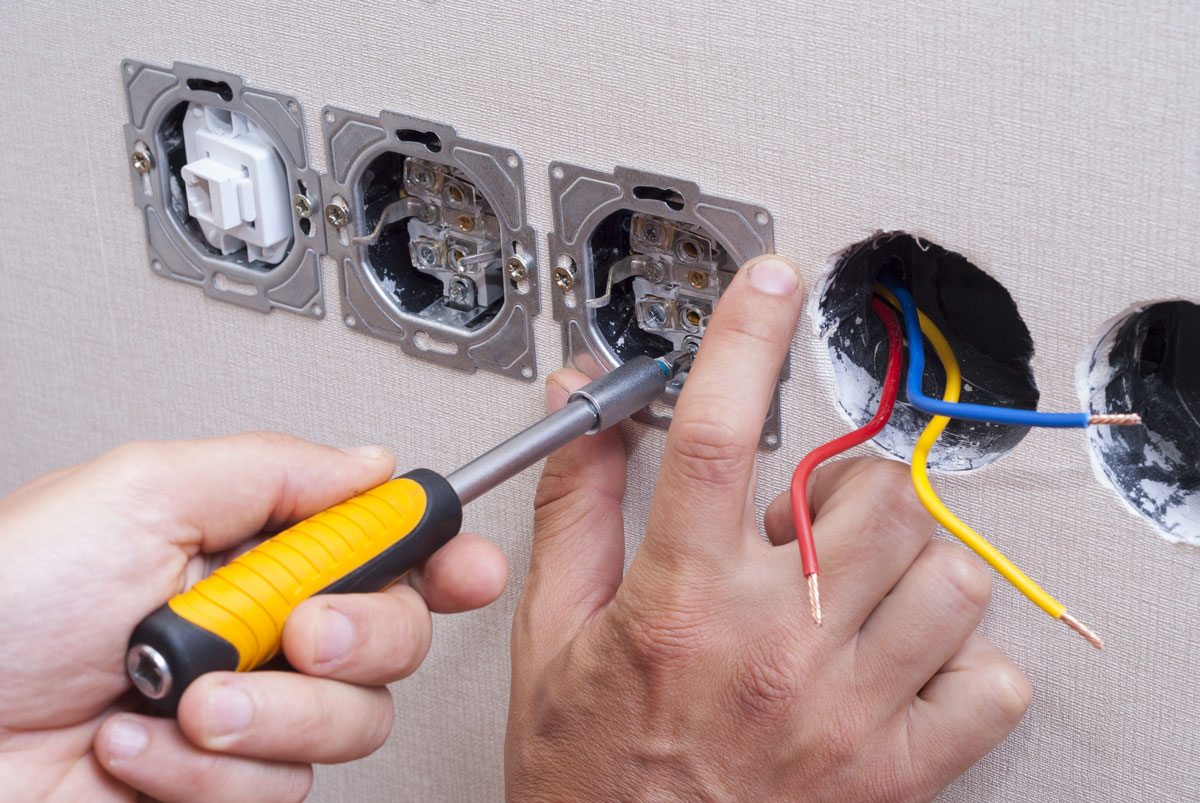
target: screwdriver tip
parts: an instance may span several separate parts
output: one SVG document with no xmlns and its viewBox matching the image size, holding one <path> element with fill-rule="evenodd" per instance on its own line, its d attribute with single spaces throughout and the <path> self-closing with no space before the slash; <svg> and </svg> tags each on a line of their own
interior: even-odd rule
<svg viewBox="0 0 1200 803">
<path fill-rule="evenodd" d="M 822 622 L 822 613 L 820 601 L 819 590 L 818 575 L 814 573 L 806 577 L 811 614 L 814 621 L 817 626 L 821 626 Z"/>
</svg>

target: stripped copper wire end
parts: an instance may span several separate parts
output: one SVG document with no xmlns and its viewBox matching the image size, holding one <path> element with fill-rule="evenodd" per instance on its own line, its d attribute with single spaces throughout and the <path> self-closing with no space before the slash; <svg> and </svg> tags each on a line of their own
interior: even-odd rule
<svg viewBox="0 0 1200 803">
<path fill-rule="evenodd" d="M 1140 415 L 1136 413 L 1115 413 L 1111 414 L 1101 414 L 1091 415 L 1088 421 L 1089 425 L 1130 426 L 1142 424 L 1142 419 Z"/>
<path fill-rule="evenodd" d="M 811 615 L 817 626 L 821 626 L 822 622 L 822 615 L 819 592 L 818 575 L 814 573 L 806 576 Z"/>
<path fill-rule="evenodd" d="M 1064 612 L 1060 617 L 1060 620 L 1084 637 L 1089 643 L 1097 649 L 1103 649 L 1104 645 L 1103 639 L 1094 632 L 1070 615 Z"/>
</svg>

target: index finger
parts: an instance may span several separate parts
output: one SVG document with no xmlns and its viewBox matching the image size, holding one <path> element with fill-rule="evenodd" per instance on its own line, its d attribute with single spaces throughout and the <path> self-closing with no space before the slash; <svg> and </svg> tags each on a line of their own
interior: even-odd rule
<svg viewBox="0 0 1200 803">
<path fill-rule="evenodd" d="M 765 420 L 802 306 L 804 284 L 795 265 L 776 255 L 765 255 L 744 264 L 720 298 L 675 408 L 653 502 L 646 544 L 666 547 L 672 555 L 711 549 L 723 555 L 744 538 L 744 518 L 754 471 L 754 459 Z M 707 537 L 694 537 L 700 531 Z"/>
</svg>

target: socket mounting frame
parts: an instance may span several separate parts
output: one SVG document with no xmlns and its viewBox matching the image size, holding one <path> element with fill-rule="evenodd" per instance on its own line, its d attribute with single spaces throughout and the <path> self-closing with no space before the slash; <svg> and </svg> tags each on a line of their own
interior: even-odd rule
<svg viewBox="0 0 1200 803">
<path fill-rule="evenodd" d="M 481 369 L 523 381 L 533 381 L 537 374 L 532 318 L 541 310 L 537 289 L 537 232 L 527 221 L 523 158 L 512 149 L 460 137 L 452 126 L 385 110 L 374 116 L 326 105 L 321 114 L 328 172 L 322 177 L 323 194 L 330 206 L 326 208 L 327 249 L 339 268 L 344 323 L 351 328 L 399 345 L 405 354 L 468 372 Z M 403 308 L 371 263 L 368 246 L 360 242 L 382 223 L 369 216 L 363 192 L 364 177 L 378 158 L 390 153 L 455 170 L 475 187 L 498 221 L 504 294 L 502 303 L 491 319 L 477 328 L 469 329 L 426 318 Z"/>
<path fill-rule="evenodd" d="M 648 215 L 697 227 L 722 247 L 736 267 L 754 257 L 774 250 L 773 216 L 760 206 L 704 194 L 695 182 L 621 166 L 609 173 L 555 160 L 549 167 L 553 228 L 548 234 L 549 260 L 555 268 L 551 291 L 553 319 L 560 323 L 564 363 L 594 378 L 614 369 L 622 360 L 597 326 L 594 303 L 603 293 L 597 280 L 598 266 L 589 240 L 600 225 L 613 214 L 625 212 Z M 779 383 L 790 377 L 790 351 L 776 385 L 759 444 L 762 449 L 776 450 L 782 443 Z M 664 429 L 670 425 L 672 408 L 686 379 L 686 373 L 670 382 L 662 403 L 638 412 L 633 419 Z"/>
<path fill-rule="evenodd" d="M 292 243 L 281 262 L 265 267 L 234 255 L 221 256 L 187 226 L 189 215 L 180 184 L 167 152 L 178 145 L 175 132 L 163 131 L 169 117 L 193 102 L 244 114 L 268 137 L 285 167 L 288 187 L 311 208 L 321 209 L 320 175 L 309 162 L 302 109 L 296 97 L 250 87 L 236 74 L 176 61 L 170 69 L 126 58 L 120 67 L 130 120 L 124 127 L 134 202 L 144 215 L 150 268 L 158 275 L 201 287 L 208 296 L 265 313 L 277 308 L 319 319 L 325 315 L 319 255 L 325 251 L 325 227 L 294 209 L 292 215 Z"/>
</svg>

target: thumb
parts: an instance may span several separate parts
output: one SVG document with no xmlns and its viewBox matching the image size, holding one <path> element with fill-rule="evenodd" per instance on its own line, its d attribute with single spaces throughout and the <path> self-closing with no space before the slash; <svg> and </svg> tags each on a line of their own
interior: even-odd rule
<svg viewBox="0 0 1200 803">
<path fill-rule="evenodd" d="M 522 597 L 523 619 L 535 644 L 543 644 L 554 652 L 610 600 L 621 582 L 624 558 L 624 535 L 621 504 L 625 489 L 625 455 L 619 431 L 615 428 L 579 438 L 548 457 L 535 496 L 534 541 L 529 575 Z M 548 413 L 565 406 L 569 393 L 589 382 L 586 376 L 576 371 L 563 369 L 550 375 L 545 386 Z"/>
</svg>

